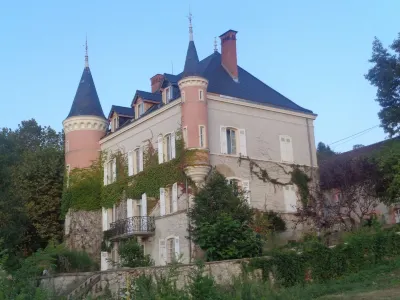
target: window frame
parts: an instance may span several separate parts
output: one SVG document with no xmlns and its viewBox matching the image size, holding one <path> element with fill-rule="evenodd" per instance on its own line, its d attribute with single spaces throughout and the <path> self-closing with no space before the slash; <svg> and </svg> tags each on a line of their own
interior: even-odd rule
<svg viewBox="0 0 400 300">
<path fill-rule="evenodd" d="M 198 93 L 199 95 L 199 99 L 200 101 L 204 101 L 204 93 L 203 89 L 199 89 Z"/>
<path fill-rule="evenodd" d="M 206 126 L 204 125 L 199 125 L 199 147 L 201 148 L 205 148 L 207 147 L 206 142 Z"/>
<path fill-rule="evenodd" d="M 238 137 L 239 129 L 234 127 L 226 127 L 226 134 L 227 148 L 226 148 L 228 156 L 229 155 L 238 155 Z M 231 135 L 228 135 L 228 132 L 234 132 L 235 144 L 234 142 L 235 152 L 232 151 L 232 141 L 229 140 L 233 140 L 232 139 Z M 230 149 L 231 151 L 231 152 L 229 151 Z"/>
<path fill-rule="evenodd" d="M 166 256 L 166 263 L 169 264 L 173 263 L 176 259 L 176 255 L 175 242 L 176 236 L 175 236 L 172 235 L 165 238 Z M 169 241 L 172 241 L 172 245 L 171 249 L 169 247 Z M 171 254 L 170 251 L 171 250 L 172 250 Z"/>
<path fill-rule="evenodd" d="M 140 171 L 139 172 L 140 166 L 140 147 L 137 147 L 133 150 L 134 154 L 134 165 L 133 163 L 134 167 L 133 170 L 134 175 L 138 174 Z"/>
<path fill-rule="evenodd" d="M 237 187 L 238 188 L 238 192 L 243 189 L 243 182 L 242 184 L 243 179 L 238 177 L 227 177 L 226 180 L 227 180 L 229 185 L 232 185 L 232 181 L 233 182 L 235 181 L 239 183 Z M 237 193 L 236 196 L 238 195 Z"/>
<path fill-rule="evenodd" d="M 166 96 L 166 103 L 169 103 L 173 98 L 173 90 L 172 86 L 169 86 L 165 88 Z"/>
<path fill-rule="evenodd" d="M 173 159 L 172 156 L 172 134 L 170 133 L 164 135 L 165 146 L 166 154 L 166 159 L 165 161 L 167 162 Z"/>
<path fill-rule="evenodd" d="M 141 117 L 144 113 L 144 102 L 140 102 L 142 103 L 138 103 L 137 107 L 138 109 L 138 117 Z"/>
</svg>

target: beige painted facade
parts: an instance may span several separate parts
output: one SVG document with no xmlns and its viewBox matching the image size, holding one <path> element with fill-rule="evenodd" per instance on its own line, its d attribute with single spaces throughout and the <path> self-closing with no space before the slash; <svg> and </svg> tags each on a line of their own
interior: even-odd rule
<svg viewBox="0 0 400 300">
<path fill-rule="evenodd" d="M 249 182 L 249 197 L 250 205 L 255 208 L 272 210 L 282 213 L 289 219 L 293 216 L 288 209 L 283 189 L 279 187 L 275 188 L 251 176 L 249 166 L 245 160 L 240 166 L 238 161 L 239 155 L 223 154 L 221 144 L 221 128 L 245 129 L 245 146 L 247 155 L 269 170 L 273 174 L 282 181 L 289 180 L 275 165 L 282 164 L 282 152 L 280 140 L 282 136 L 289 137 L 291 141 L 293 161 L 286 164 L 295 163 L 301 165 L 316 167 L 316 154 L 313 122 L 316 115 L 308 115 L 247 102 L 238 99 L 226 98 L 216 95 L 210 95 L 207 99 L 208 105 L 208 136 L 210 156 L 210 164 L 229 179 L 236 179 Z M 181 128 L 181 115 L 180 98 L 137 120 L 131 124 L 104 138 L 100 142 L 102 151 L 110 152 L 119 151 L 126 153 L 144 144 L 150 139 L 157 150 L 157 136 L 168 134 Z M 182 257 L 183 262 L 190 263 L 190 248 L 194 253 L 194 245 L 190 245 L 187 232 L 188 224 L 186 213 L 188 206 L 187 198 L 183 184 L 178 190 L 178 211 L 170 214 L 166 208 L 166 215 L 160 217 L 160 206 L 159 202 L 149 214 L 156 217 L 156 228 L 153 236 L 141 239 L 144 246 L 145 253 L 151 255 L 157 265 L 165 264 L 165 255 L 168 251 L 161 253 L 159 241 L 174 238 L 180 240 L 174 245 L 179 247 L 177 251 Z M 239 136 L 242 141 L 238 141 L 238 147 L 243 147 L 243 137 Z M 286 235 L 289 239 L 294 233 L 289 229 Z M 138 210 L 133 209 L 134 215 L 138 215 Z M 134 203 L 140 203 L 141 199 L 135 199 Z"/>
</svg>

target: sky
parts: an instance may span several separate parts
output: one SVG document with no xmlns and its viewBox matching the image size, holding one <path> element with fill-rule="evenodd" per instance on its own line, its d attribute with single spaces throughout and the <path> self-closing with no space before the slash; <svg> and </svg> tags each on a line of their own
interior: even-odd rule
<svg viewBox="0 0 400 300">
<path fill-rule="evenodd" d="M 204 0 L 134 1 L 130 0 L 108 1 L 103 0 L 81 1 L 0 1 L 0 127 L 16 128 L 21 121 L 34 118 L 42 125 L 48 125 L 59 131 L 70 109 L 84 66 L 84 42 L 87 33 L 89 50 L 89 63 L 103 110 L 107 116 L 112 105 L 129 106 L 136 90 L 150 90 L 150 78 L 157 73 L 180 73 L 183 68 L 188 41 L 188 14 L 190 6 L 193 17 L 194 38 L 200 60 L 213 52 L 214 39 L 230 28 L 237 31 L 238 64 L 267 84 L 296 103 L 316 113 L 315 130 L 316 143 L 323 141 L 339 152 L 350 150 L 354 144 L 370 144 L 383 140 L 386 136 L 379 126 L 343 142 L 335 142 L 380 124 L 377 114 L 380 108 L 375 99 L 376 90 L 364 77 L 371 65 L 368 61 L 371 56 L 372 42 L 376 35 L 388 47 L 400 32 L 399 20 L 400 0 L 340 0 L 332 1 L 310 0 L 219 1 Z"/>
</svg>

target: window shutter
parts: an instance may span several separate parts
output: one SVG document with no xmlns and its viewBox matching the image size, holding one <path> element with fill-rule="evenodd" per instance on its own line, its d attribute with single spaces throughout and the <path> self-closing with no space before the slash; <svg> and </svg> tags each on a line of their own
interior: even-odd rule
<svg viewBox="0 0 400 300">
<path fill-rule="evenodd" d="M 128 176 L 132 176 L 134 172 L 133 171 L 133 153 L 134 152 L 130 151 L 128 153 Z"/>
<path fill-rule="evenodd" d="M 109 230 L 108 229 L 108 213 L 107 209 L 103 207 L 102 210 L 102 221 L 103 231 Z"/>
<path fill-rule="evenodd" d="M 146 193 L 144 193 L 142 194 L 141 203 L 141 216 L 147 216 L 147 197 Z"/>
<path fill-rule="evenodd" d="M 108 183 L 108 174 L 107 167 L 107 163 L 105 162 L 103 166 L 104 178 L 104 185 L 107 185 Z"/>
<path fill-rule="evenodd" d="M 222 127 L 221 125 L 220 134 L 221 151 L 222 154 L 226 154 L 227 152 L 227 142 L 226 127 Z"/>
<path fill-rule="evenodd" d="M 172 159 L 176 158 L 176 152 L 175 139 L 176 137 L 175 132 L 172 132 L 171 135 L 171 145 Z"/>
<path fill-rule="evenodd" d="M 138 169 L 139 173 L 141 171 L 143 171 L 143 149 L 142 145 L 139 149 L 139 171 Z"/>
<path fill-rule="evenodd" d="M 244 194 L 246 201 L 247 199 L 248 204 L 250 204 L 250 184 L 249 180 L 243 180 L 242 183 L 243 190 L 245 194 L 245 196 Z"/>
<path fill-rule="evenodd" d="M 288 162 L 292 162 L 294 161 L 293 154 L 292 140 L 290 136 L 289 138 L 287 135 L 286 140 L 286 150 L 287 160 Z"/>
<path fill-rule="evenodd" d="M 163 239 L 159 239 L 159 255 L 160 265 L 165 265 L 166 263 L 166 241 Z"/>
<path fill-rule="evenodd" d="M 133 217 L 133 200 L 131 199 L 127 199 L 127 218 Z"/>
<path fill-rule="evenodd" d="M 176 212 L 178 209 L 178 188 L 177 183 L 174 183 L 172 187 L 172 204 L 173 212 Z"/>
<path fill-rule="evenodd" d="M 284 198 L 285 208 L 286 212 L 296 212 L 297 210 L 296 205 L 297 207 L 297 199 L 295 191 L 295 188 L 292 186 L 294 185 L 287 185 L 283 187 Z"/>
<path fill-rule="evenodd" d="M 158 160 L 159 164 L 163 163 L 163 136 L 159 135 L 161 136 L 158 136 L 158 142 L 157 140 L 158 146 Z"/>
<path fill-rule="evenodd" d="M 165 207 L 166 209 L 165 202 L 165 190 L 164 188 L 160 188 L 160 216 L 164 216 L 165 214 Z"/>
<path fill-rule="evenodd" d="M 286 146 L 286 140 L 284 136 L 279 136 L 280 146 L 281 157 L 281 161 L 287 161 Z"/>
<path fill-rule="evenodd" d="M 117 177 L 117 171 L 116 158 L 113 158 L 112 165 L 112 182 L 115 182 Z"/>
<path fill-rule="evenodd" d="M 240 149 L 240 153 L 241 155 L 246 157 L 247 155 L 246 138 L 246 133 L 245 129 L 239 129 L 239 135 Z"/>
<path fill-rule="evenodd" d="M 175 239 L 175 255 L 176 259 L 178 259 L 180 255 L 180 251 L 179 238 L 177 235 L 174 239 Z"/>
</svg>

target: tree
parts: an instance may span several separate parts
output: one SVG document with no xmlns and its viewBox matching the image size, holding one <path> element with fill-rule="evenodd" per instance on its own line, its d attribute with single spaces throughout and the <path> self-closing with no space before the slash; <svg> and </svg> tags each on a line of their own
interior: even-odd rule
<svg viewBox="0 0 400 300">
<path fill-rule="evenodd" d="M 319 142 L 317 146 L 317 158 L 319 162 L 330 157 L 335 155 L 336 153 L 332 150 L 331 149 L 329 145 L 325 145 L 323 142 Z"/>
<path fill-rule="evenodd" d="M 354 145 L 353 146 L 353 150 L 354 150 L 364 147 L 364 145 L 360 144 L 356 144 Z"/>
<path fill-rule="evenodd" d="M 215 260 L 232 259 L 246 257 L 252 257 L 258 255 L 261 247 L 260 242 L 255 233 L 251 228 L 253 220 L 253 212 L 245 200 L 243 192 L 238 193 L 226 182 L 226 178 L 218 172 L 213 171 L 207 180 L 205 185 L 195 196 L 193 205 L 189 210 L 189 216 L 191 224 L 190 230 L 192 239 L 201 249 L 205 251 L 207 260 Z"/>
<path fill-rule="evenodd" d="M 399 122 L 400 124 L 400 32 L 398 37 L 389 47 L 390 50 L 386 49 L 376 37 L 373 42 L 372 52 L 372 56 L 369 62 L 375 64 L 369 70 L 365 77 L 371 84 L 377 88 L 376 100 L 382 108 L 378 114 L 381 121 L 381 126 L 390 137 L 397 135 L 400 129 Z M 394 53 L 390 53 L 391 49 Z"/>
<path fill-rule="evenodd" d="M 128 267 L 133 268 L 150 266 L 154 265 L 154 261 L 151 259 L 150 255 L 145 255 L 142 246 L 138 242 L 136 238 L 131 238 L 121 243 L 118 248 L 118 252 L 120 257 L 121 264 L 120 262 L 121 267 Z"/>
</svg>

